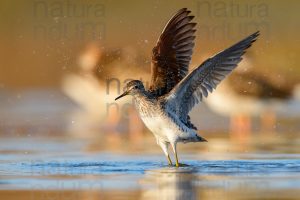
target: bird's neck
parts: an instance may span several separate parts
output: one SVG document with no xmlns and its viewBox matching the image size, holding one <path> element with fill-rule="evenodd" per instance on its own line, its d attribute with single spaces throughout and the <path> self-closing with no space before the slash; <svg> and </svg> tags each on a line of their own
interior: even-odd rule
<svg viewBox="0 0 300 200">
<path fill-rule="evenodd" d="M 134 95 L 135 100 L 136 99 L 139 99 L 150 98 L 150 93 L 146 91 L 141 91 L 143 92 L 140 92 Z"/>
<path fill-rule="evenodd" d="M 143 119 L 143 116 L 150 116 L 153 110 L 153 108 L 156 103 L 155 99 L 151 94 L 151 93 L 145 91 L 145 92 L 134 95 L 134 103 L 136 108 L 140 114 L 140 115 Z"/>
<path fill-rule="evenodd" d="M 134 95 L 134 99 L 137 104 L 145 103 L 149 101 L 152 101 L 153 99 L 153 95 L 147 91 L 142 91 L 144 92 L 141 92 L 137 94 Z"/>
</svg>

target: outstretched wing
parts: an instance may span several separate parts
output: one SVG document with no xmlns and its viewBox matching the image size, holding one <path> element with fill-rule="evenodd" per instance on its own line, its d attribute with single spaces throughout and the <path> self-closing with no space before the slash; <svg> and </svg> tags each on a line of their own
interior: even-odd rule
<svg viewBox="0 0 300 200">
<path fill-rule="evenodd" d="M 203 96 L 206 97 L 208 96 L 208 92 L 212 92 L 216 87 L 233 69 L 237 67 L 238 63 L 242 60 L 242 56 L 245 52 L 252 44 L 257 38 L 260 32 L 256 32 L 249 36 L 227 49 L 219 53 L 203 62 L 199 67 L 195 69 L 179 83 L 169 93 L 165 98 L 168 108 L 174 110 L 180 118 L 184 123 L 189 124 L 189 118 L 188 114 L 191 109 L 200 101 L 201 101 Z"/>
<path fill-rule="evenodd" d="M 152 61 L 151 66 L 151 79 L 150 90 L 158 96 L 163 95 L 167 93 L 179 82 L 187 75 L 190 61 L 193 50 L 195 37 L 194 34 L 196 30 L 194 28 L 197 23 L 191 23 L 191 20 L 195 17 L 189 15 L 190 11 L 185 8 L 178 11 L 169 21 L 165 27 L 156 45 L 153 49 Z"/>
</svg>

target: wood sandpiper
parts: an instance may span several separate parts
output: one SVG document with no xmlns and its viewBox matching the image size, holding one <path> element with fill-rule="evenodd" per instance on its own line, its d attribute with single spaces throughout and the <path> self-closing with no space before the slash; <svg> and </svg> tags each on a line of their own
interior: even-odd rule
<svg viewBox="0 0 300 200">
<path fill-rule="evenodd" d="M 133 96 L 136 108 L 140 114 L 141 118 L 145 124 L 153 133 L 156 139 L 157 143 L 161 147 L 167 158 L 170 165 L 173 165 L 168 152 L 169 145 L 171 145 L 176 161 L 176 168 L 180 165 L 178 161 L 177 150 L 176 146 L 178 142 L 188 143 L 189 142 L 203 142 L 207 141 L 196 133 L 197 129 L 190 121 L 189 113 L 194 106 L 215 89 L 218 84 L 235 68 L 242 59 L 242 56 L 257 38 L 260 33 L 257 31 L 239 42 L 209 58 L 188 74 L 188 70 L 193 50 L 196 30 L 196 23 L 191 22 L 194 17 L 190 15 L 190 11 L 184 7 L 178 11 L 168 22 L 162 32 L 152 53 L 151 74 L 151 83 L 150 88 L 146 90 L 142 82 L 138 80 L 129 81 L 125 88 L 125 92 L 115 99 L 116 100 L 124 96 L 129 95 Z"/>
</svg>

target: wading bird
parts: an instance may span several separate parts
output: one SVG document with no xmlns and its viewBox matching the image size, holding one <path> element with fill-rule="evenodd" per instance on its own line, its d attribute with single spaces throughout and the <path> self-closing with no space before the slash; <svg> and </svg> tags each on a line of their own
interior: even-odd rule
<svg viewBox="0 0 300 200">
<path fill-rule="evenodd" d="M 150 88 L 146 90 L 142 82 L 138 80 L 129 81 L 125 88 L 125 92 L 115 99 L 116 100 L 127 95 L 132 95 L 141 118 L 145 124 L 153 133 L 157 141 L 157 144 L 160 145 L 166 156 L 170 165 L 173 165 L 168 152 L 168 146 L 171 145 L 173 151 L 176 159 L 176 167 L 180 166 L 178 159 L 176 146 L 178 142 L 203 142 L 207 141 L 196 133 L 197 129 L 191 122 L 188 114 L 195 105 L 204 97 L 208 97 L 208 92 L 212 92 L 216 87 L 237 65 L 242 60 L 242 56 L 255 40 L 258 36 L 260 32 L 256 32 L 225 50 L 208 59 L 188 74 L 188 69 L 193 50 L 196 30 L 196 23 L 191 22 L 194 17 L 190 15 L 190 11 L 185 8 L 178 11 L 169 21 L 165 27 L 153 50 L 151 69 L 151 83 Z"/>
</svg>

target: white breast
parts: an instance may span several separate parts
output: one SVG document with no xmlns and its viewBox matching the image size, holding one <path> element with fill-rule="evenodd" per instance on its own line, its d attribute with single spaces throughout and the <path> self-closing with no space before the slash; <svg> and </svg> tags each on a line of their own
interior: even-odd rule
<svg viewBox="0 0 300 200">
<path fill-rule="evenodd" d="M 184 139 L 196 136 L 195 132 L 187 127 L 180 121 L 175 114 L 170 113 L 170 111 L 161 110 L 159 109 L 163 109 L 152 102 L 149 102 L 146 100 L 142 101 L 137 101 L 135 105 L 139 113 L 141 118 L 146 126 L 154 135 L 158 139 L 162 141 L 169 142 L 174 142 L 184 138 Z"/>
<path fill-rule="evenodd" d="M 168 126 L 163 118 L 159 116 L 155 117 L 149 117 L 143 116 L 141 117 L 147 128 L 159 139 L 166 141 L 168 141 L 168 134 L 170 131 L 169 129 L 168 131 Z"/>
</svg>

